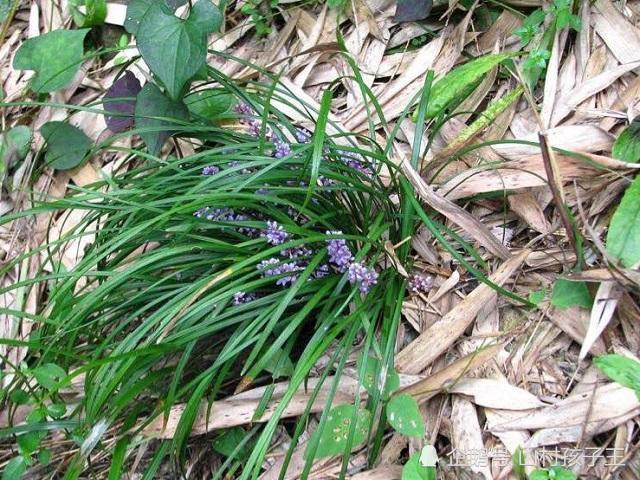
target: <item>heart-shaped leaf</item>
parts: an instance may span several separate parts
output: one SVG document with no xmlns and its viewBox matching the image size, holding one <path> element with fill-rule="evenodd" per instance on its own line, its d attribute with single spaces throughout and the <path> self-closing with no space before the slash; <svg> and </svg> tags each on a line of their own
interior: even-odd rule
<svg viewBox="0 0 640 480">
<path fill-rule="evenodd" d="M 208 120 L 212 120 L 219 115 L 230 112 L 235 102 L 235 97 L 222 89 L 208 89 L 187 95 L 184 99 L 186 105 L 190 112 L 196 116 L 201 117 Z"/>
<path fill-rule="evenodd" d="M 401 480 L 436 480 L 436 467 L 432 466 L 425 466 L 420 463 L 421 455 L 419 452 L 412 455 L 402 469 Z"/>
<path fill-rule="evenodd" d="M 626 190 L 623 197 L 612 218 L 607 236 L 607 241 L 606 246 L 610 254 L 618 258 L 625 267 L 630 268 L 640 261 L 640 176 L 638 176 Z"/>
<path fill-rule="evenodd" d="M 68 85 L 71 81 L 81 66 L 83 55 L 83 41 L 89 29 L 73 30 L 59 29 L 24 41 L 16 53 L 13 63 L 14 68 L 24 70 L 35 70 L 36 74 L 31 81 L 31 87 L 34 92 L 40 93 L 56 91 Z"/>
<path fill-rule="evenodd" d="M 551 304 L 556 307 L 561 308 L 567 308 L 573 306 L 578 306 L 584 308 L 591 308 L 593 301 L 587 285 L 585 282 L 576 282 L 561 278 L 559 278 L 554 283 L 551 298 Z"/>
<path fill-rule="evenodd" d="M 153 5 L 158 3 L 167 8 L 168 13 L 173 13 L 178 7 L 187 3 L 187 0 L 130 0 L 128 3 L 124 25 L 125 30 L 133 35 L 137 34 L 141 21 L 149 8 Z"/>
<path fill-rule="evenodd" d="M 612 156 L 617 159 L 634 163 L 640 162 L 640 120 L 635 120 L 618 136 L 612 148 Z"/>
<path fill-rule="evenodd" d="M 188 117 L 188 111 L 185 105 L 180 101 L 175 101 L 170 99 L 161 92 L 158 87 L 151 83 L 147 83 L 138 94 L 135 109 L 135 123 L 140 135 L 145 143 L 149 152 L 153 155 L 158 154 L 164 144 L 178 124 L 174 120 L 186 120 Z"/>
<path fill-rule="evenodd" d="M 345 404 L 333 408 L 328 414 L 326 422 L 315 453 L 314 458 L 319 458 L 337 455 L 344 452 L 350 434 L 351 424 L 355 416 L 356 422 L 352 446 L 355 446 L 365 441 L 367 437 L 371 415 L 368 410 Z M 318 430 L 315 431 L 313 435 L 317 435 Z"/>
<path fill-rule="evenodd" d="M 389 401 L 386 408 L 387 418 L 390 424 L 397 432 L 407 436 L 416 437 L 423 437 L 425 430 L 424 421 L 416 400 L 411 395 L 405 394 L 401 394 L 392 397 Z"/>
<path fill-rule="evenodd" d="M 180 99 L 184 85 L 205 65 L 207 49 L 207 34 L 218 29 L 221 23 L 221 15 L 219 11 L 210 0 L 199 0 L 193 7 L 187 19 L 183 20 L 173 15 L 168 7 L 161 2 L 152 4 L 147 10 L 140 21 L 137 36 L 137 43 L 140 54 L 151 70 L 162 82 L 166 88 L 169 96 L 174 99 Z"/>
<path fill-rule="evenodd" d="M 428 17 L 432 8 L 432 0 L 397 0 L 396 9 L 393 21 L 398 23 L 422 20 Z"/>
<path fill-rule="evenodd" d="M 78 128 L 61 121 L 55 121 L 44 124 L 39 130 L 47 143 L 47 151 L 45 157 L 47 164 L 53 168 L 61 170 L 65 170 L 74 168 L 83 162 L 92 145 L 92 141 Z"/>
<path fill-rule="evenodd" d="M 105 115 L 105 121 L 108 127 L 113 133 L 117 133 L 125 131 L 134 126 L 134 117 L 136 102 L 136 97 L 142 88 L 139 81 L 132 72 L 126 71 L 121 77 L 114 82 L 104 95 L 104 110 L 115 115 Z M 122 100 L 113 101 L 120 98 Z"/>
<path fill-rule="evenodd" d="M 10 168 L 15 161 L 23 159 L 29 151 L 32 137 L 31 130 L 25 126 L 17 126 L 4 133 L 0 134 L 0 162 L 3 167 Z"/>
</svg>

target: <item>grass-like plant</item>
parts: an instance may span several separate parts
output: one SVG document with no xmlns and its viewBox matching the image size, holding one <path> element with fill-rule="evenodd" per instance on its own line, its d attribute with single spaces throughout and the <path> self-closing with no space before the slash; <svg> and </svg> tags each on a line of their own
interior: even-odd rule
<svg viewBox="0 0 640 480">
<path fill-rule="evenodd" d="M 173 439 L 157 448 L 157 461 L 150 462 L 145 476 L 152 478 L 163 457 L 171 451 L 180 460 L 201 405 L 242 389 L 289 380 L 289 388 L 274 417 L 264 426 L 241 474 L 244 479 L 257 476 L 284 407 L 322 355 L 331 356 L 324 375 L 333 374 L 333 398 L 344 364 L 355 345 L 390 369 L 406 280 L 385 257 L 385 244 L 398 244 L 408 237 L 415 222 L 412 203 L 391 195 L 402 191 L 383 148 L 363 139 L 327 132 L 330 96 L 322 105 L 314 132 L 300 130 L 270 104 L 270 98 L 306 109 L 281 87 L 253 85 L 251 95 L 215 72 L 217 85 L 234 98 L 235 110 L 224 113 L 213 123 L 195 120 L 172 125 L 175 135 L 193 140 L 197 153 L 163 159 L 132 149 L 123 167 L 97 184 L 79 188 L 63 199 L 37 205 L 33 210 L 8 217 L 4 221 L 53 210 L 61 223 L 70 212 L 84 210 L 84 219 L 63 236 L 15 260 L 19 263 L 31 255 L 44 255 L 41 272 L 3 290 L 45 287 L 40 299 L 44 306 L 34 318 L 19 309 L 6 312 L 34 320 L 36 327 L 28 342 L 29 355 L 23 366 L 14 365 L 15 374 L 7 390 L 9 402 L 29 404 L 28 424 L 3 432 L 17 437 L 23 461 L 38 451 L 47 431 L 61 432 L 81 446 L 73 457 L 58 464 L 73 479 L 86 469 L 96 448 L 108 456 L 112 478 L 118 478 L 130 447 L 149 440 L 140 435 L 144 426 L 178 403 L 186 404 Z M 59 255 L 79 239 L 90 239 L 78 264 L 67 271 Z M 83 391 L 71 401 L 63 392 L 73 379 L 82 375 Z M 382 433 L 377 416 L 367 426 L 378 449 Z M 395 251 L 402 262 L 406 262 L 409 246 L 406 242 Z M 299 418 L 294 436 L 301 435 L 309 413 Z M 371 412 L 379 411 L 380 393 L 371 397 Z M 24 446 L 26 435 L 37 442 L 31 451 Z M 96 148 L 118 150 L 108 142 Z M 234 121 L 234 130 L 219 125 Z M 307 470 L 314 458 L 311 450 Z"/>
</svg>

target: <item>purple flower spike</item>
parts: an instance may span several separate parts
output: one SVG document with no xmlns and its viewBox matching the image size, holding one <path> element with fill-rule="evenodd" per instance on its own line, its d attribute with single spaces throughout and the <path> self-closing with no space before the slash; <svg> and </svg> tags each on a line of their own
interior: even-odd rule
<svg viewBox="0 0 640 480">
<path fill-rule="evenodd" d="M 304 128 L 298 128 L 295 133 L 295 137 L 299 143 L 309 143 L 312 135 L 312 133 L 308 130 Z"/>
<path fill-rule="evenodd" d="M 367 294 L 372 286 L 377 283 L 378 273 L 372 268 L 368 268 L 361 263 L 355 262 L 350 265 L 348 274 L 350 283 L 354 284 L 358 284 L 360 292 L 363 294 Z"/>
<path fill-rule="evenodd" d="M 248 293 L 241 291 L 237 292 L 233 295 L 233 301 L 234 305 L 239 305 L 247 303 L 252 301 L 256 299 L 256 295 L 253 293 Z"/>
<path fill-rule="evenodd" d="M 248 104 L 244 102 L 241 102 L 234 105 L 233 109 L 232 109 L 234 113 L 245 115 L 253 115 L 254 111 L 252 107 Z"/>
<path fill-rule="evenodd" d="M 320 264 L 312 274 L 312 277 L 317 279 L 326 277 L 330 274 L 329 265 L 327 264 Z"/>
<path fill-rule="evenodd" d="M 432 276 L 423 274 L 414 274 L 410 276 L 408 288 L 410 292 L 415 293 L 426 292 L 432 288 L 434 280 Z"/>
<path fill-rule="evenodd" d="M 285 242 L 289 235 L 284 229 L 281 225 L 274 221 L 267 221 L 267 229 L 262 232 L 261 236 L 267 239 L 267 242 L 273 245 L 279 245 Z"/>
<path fill-rule="evenodd" d="M 259 137 L 261 132 L 262 126 L 262 122 L 258 119 L 254 119 L 249 122 L 248 135 L 255 137 Z M 269 126 L 266 127 L 265 135 L 266 139 L 271 139 L 273 136 L 273 132 Z"/>
<path fill-rule="evenodd" d="M 295 262 L 280 263 L 280 261 L 276 258 L 272 258 L 263 261 L 258 265 L 258 269 L 262 272 L 262 275 L 266 277 L 282 275 L 283 274 L 288 274 L 283 276 L 276 281 L 276 285 L 284 287 L 293 283 L 297 280 L 298 276 L 297 272 L 303 269 Z"/>
<path fill-rule="evenodd" d="M 291 153 L 291 148 L 290 144 L 282 140 L 276 139 L 274 142 L 274 149 L 273 156 L 278 159 L 283 158 L 287 156 Z"/>
<path fill-rule="evenodd" d="M 336 267 L 339 272 L 344 273 L 348 268 L 353 259 L 353 257 L 345 239 L 332 239 L 328 241 L 328 247 L 329 261 Z M 327 235 L 341 235 L 342 231 L 327 231 Z"/>
<path fill-rule="evenodd" d="M 284 249 L 279 253 L 283 256 L 291 259 L 303 257 L 309 257 L 313 255 L 313 251 L 305 246 L 298 246 L 300 247 L 295 247 Z"/>
<path fill-rule="evenodd" d="M 220 169 L 218 166 L 207 166 L 202 169 L 202 175 L 206 175 L 206 176 L 210 175 L 214 175 L 218 173 L 219 173 Z"/>
</svg>

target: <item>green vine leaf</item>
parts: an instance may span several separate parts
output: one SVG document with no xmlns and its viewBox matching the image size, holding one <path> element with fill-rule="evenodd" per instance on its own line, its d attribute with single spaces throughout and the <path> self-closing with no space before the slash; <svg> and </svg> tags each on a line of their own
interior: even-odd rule
<svg viewBox="0 0 640 480">
<path fill-rule="evenodd" d="M 188 119 L 188 111 L 183 102 L 170 99 L 163 94 L 153 83 L 147 83 L 138 94 L 135 109 L 135 123 L 140 132 L 138 132 L 142 138 L 149 152 L 153 155 L 159 153 L 166 140 L 169 138 L 172 132 L 176 128 L 177 124 L 174 120 L 184 120 Z"/>
<path fill-rule="evenodd" d="M 577 478 L 576 474 L 571 471 L 561 467 L 555 466 L 548 469 L 539 469 L 532 471 L 529 477 L 529 480 L 576 480 Z"/>
<path fill-rule="evenodd" d="M 635 120 L 619 135 L 612 147 L 612 156 L 615 158 L 623 161 L 635 163 L 640 162 L 640 120 Z"/>
<path fill-rule="evenodd" d="M 141 19 L 137 32 L 137 45 L 142 57 L 152 71 L 162 82 L 166 88 L 169 96 L 175 100 L 181 97 L 183 89 L 187 82 L 205 65 L 207 49 L 207 34 L 219 29 L 222 19 L 220 12 L 209 0 L 199 0 L 193 7 L 187 19 L 183 20 L 176 17 L 164 3 L 155 3 L 151 5 Z"/>
<path fill-rule="evenodd" d="M 405 394 L 401 394 L 392 397 L 389 401 L 386 408 L 387 418 L 390 424 L 397 432 L 407 436 L 416 437 L 420 437 L 424 436 L 425 428 L 424 421 L 416 400 L 411 395 Z"/>
<path fill-rule="evenodd" d="M 28 127 L 21 125 L 13 128 L 6 132 L 0 134 L 0 184 L 4 181 L 4 177 L 7 171 L 18 161 L 24 159 L 30 149 L 32 136 L 31 131 Z"/>
<path fill-rule="evenodd" d="M 604 375 L 623 386 L 633 389 L 640 399 L 640 363 L 633 359 L 617 354 L 606 354 L 594 358 L 593 362 L 596 367 L 601 370 Z"/>
<path fill-rule="evenodd" d="M 231 112 L 232 108 L 236 101 L 234 96 L 225 91 L 224 89 L 212 88 L 193 93 L 185 96 L 184 101 L 188 109 L 194 115 L 210 121 L 223 114 Z"/>
<path fill-rule="evenodd" d="M 623 266 L 630 268 L 640 261 L 640 176 L 638 176 L 626 190 L 623 197 L 612 218 L 607 236 L 606 247 L 610 254 L 620 260 Z"/>
<path fill-rule="evenodd" d="M 47 143 L 47 151 L 45 157 L 47 164 L 53 168 L 61 170 L 65 170 L 75 168 L 83 162 L 92 145 L 92 141 L 78 128 L 61 121 L 55 121 L 44 124 L 39 130 Z"/>
<path fill-rule="evenodd" d="M 313 458 L 320 458 L 338 455 L 344 452 L 350 432 L 352 422 L 355 415 L 356 422 L 352 445 L 355 446 L 362 443 L 366 440 L 371 419 L 371 415 L 368 410 L 345 404 L 333 408 L 328 414 L 327 419 L 322 434 L 319 439 L 318 447 Z M 318 429 L 313 434 L 317 435 Z"/>
<path fill-rule="evenodd" d="M 420 461 L 421 453 L 414 453 L 403 467 L 401 476 L 401 480 L 436 480 L 436 467 L 431 466 L 427 467 L 422 465 Z"/>
<path fill-rule="evenodd" d="M 106 19 L 107 11 L 106 0 L 69 0 L 69 6 L 74 22 L 80 27 L 86 27 L 102 25 Z"/>
<path fill-rule="evenodd" d="M 43 93 L 55 91 L 63 88 L 69 84 L 81 66 L 83 55 L 83 40 L 90 29 L 72 30 L 59 29 L 24 41 L 16 53 L 13 63 L 14 68 L 22 70 L 34 70 L 36 74 L 31 81 L 31 89 L 37 93 Z"/>
<path fill-rule="evenodd" d="M 585 308 L 591 308 L 593 301 L 585 282 L 576 282 L 560 278 L 554 282 L 551 298 L 551 304 L 556 307 L 561 308 L 567 308 L 573 306 L 577 306 Z"/>
<path fill-rule="evenodd" d="M 27 462 L 24 456 L 16 456 L 10 460 L 4 468 L 2 476 L 2 480 L 19 480 L 26 471 L 27 467 Z"/>
<path fill-rule="evenodd" d="M 187 3 L 187 0 L 130 0 L 127 7 L 125 22 L 123 26 L 127 32 L 136 35 L 138 32 L 139 26 L 142 19 L 152 5 L 159 4 L 167 8 L 170 13 L 173 13 L 178 7 Z"/>
</svg>

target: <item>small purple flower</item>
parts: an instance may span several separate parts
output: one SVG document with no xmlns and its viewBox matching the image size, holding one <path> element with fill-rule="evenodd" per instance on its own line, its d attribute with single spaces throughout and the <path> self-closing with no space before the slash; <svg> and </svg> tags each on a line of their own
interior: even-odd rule
<svg viewBox="0 0 640 480">
<path fill-rule="evenodd" d="M 341 273 L 345 272 L 348 268 L 353 259 L 353 256 L 345 240 L 343 239 L 331 239 L 327 241 L 328 245 L 327 249 L 329 256 L 329 260 L 337 269 Z M 326 235 L 341 235 L 342 231 L 327 231 Z"/>
<path fill-rule="evenodd" d="M 283 276 L 276 281 L 276 285 L 284 287 L 293 283 L 297 280 L 298 276 L 297 272 L 303 269 L 295 262 L 282 263 L 276 258 L 271 258 L 258 263 L 258 270 L 260 270 L 265 277 L 276 276 L 287 274 Z"/>
<path fill-rule="evenodd" d="M 252 301 L 256 299 L 256 297 L 255 293 L 248 293 L 241 291 L 237 292 L 233 295 L 233 301 L 234 305 L 239 305 L 247 303 Z"/>
<path fill-rule="evenodd" d="M 309 257 L 313 255 L 313 251 L 305 246 L 301 246 L 297 247 L 293 247 L 281 250 L 280 254 L 285 257 L 287 257 L 291 259 L 303 257 Z"/>
<path fill-rule="evenodd" d="M 251 136 L 255 137 L 259 137 L 262 129 L 262 122 L 258 119 L 254 119 L 249 122 L 248 132 L 247 133 Z M 265 138 L 270 140 L 273 136 L 273 132 L 269 126 L 267 126 L 265 132 Z"/>
<path fill-rule="evenodd" d="M 354 284 L 358 284 L 360 292 L 363 294 L 367 294 L 372 286 L 377 283 L 378 273 L 373 268 L 369 268 L 358 262 L 354 262 L 349 267 L 348 275 L 350 283 Z"/>
<path fill-rule="evenodd" d="M 291 145 L 283 140 L 277 139 L 274 142 L 274 149 L 273 156 L 278 159 L 283 158 L 287 156 L 291 153 Z"/>
<path fill-rule="evenodd" d="M 317 279 L 326 277 L 330 274 L 329 265 L 327 264 L 320 264 L 312 274 L 312 277 Z"/>
<path fill-rule="evenodd" d="M 281 265 L 279 274 L 289 273 L 276 281 L 276 285 L 280 286 L 285 287 L 294 283 L 298 278 L 298 274 L 296 273 L 303 269 L 297 263 L 293 262 L 289 262 Z"/>
<path fill-rule="evenodd" d="M 304 128 L 297 128 L 295 134 L 296 140 L 300 143 L 309 143 L 312 135 L 312 133 L 308 130 Z"/>
<path fill-rule="evenodd" d="M 339 150 L 338 152 L 343 163 L 349 167 L 369 177 L 373 176 L 373 170 L 366 165 L 366 161 L 362 155 L 358 153 L 349 151 Z"/>
<path fill-rule="evenodd" d="M 255 193 L 259 195 L 269 195 L 271 194 L 270 190 L 269 190 L 265 188 L 258 188 Z"/>
<path fill-rule="evenodd" d="M 412 274 L 409 279 L 409 286 L 408 284 L 409 291 L 413 293 L 426 292 L 432 288 L 433 284 L 433 277 L 429 275 L 421 274 Z"/>
<path fill-rule="evenodd" d="M 264 230 L 261 236 L 267 239 L 267 242 L 273 245 L 277 245 L 281 244 L 285 242 L 289 235 L 280 224 L 274 221 L 267 221 L 267 229 Z"/>
<path fill-rule="evenodd" d="M 213 165 L 211 166 L 207 166 L 202 169 L 202 175 L 206 175 L 206 176 L 210 175 L 214 175 L 218 173 L 219 173 L 220 169 L 218 166 Z"/>
<path fill-rule="evenodd" d="M 247 115 L 253 115 L 254 111 L 252 107 L 248 104 L 244 102 L 239 102 L 232 108 L 233 112 L 238 114 Z"/>
</svg>

